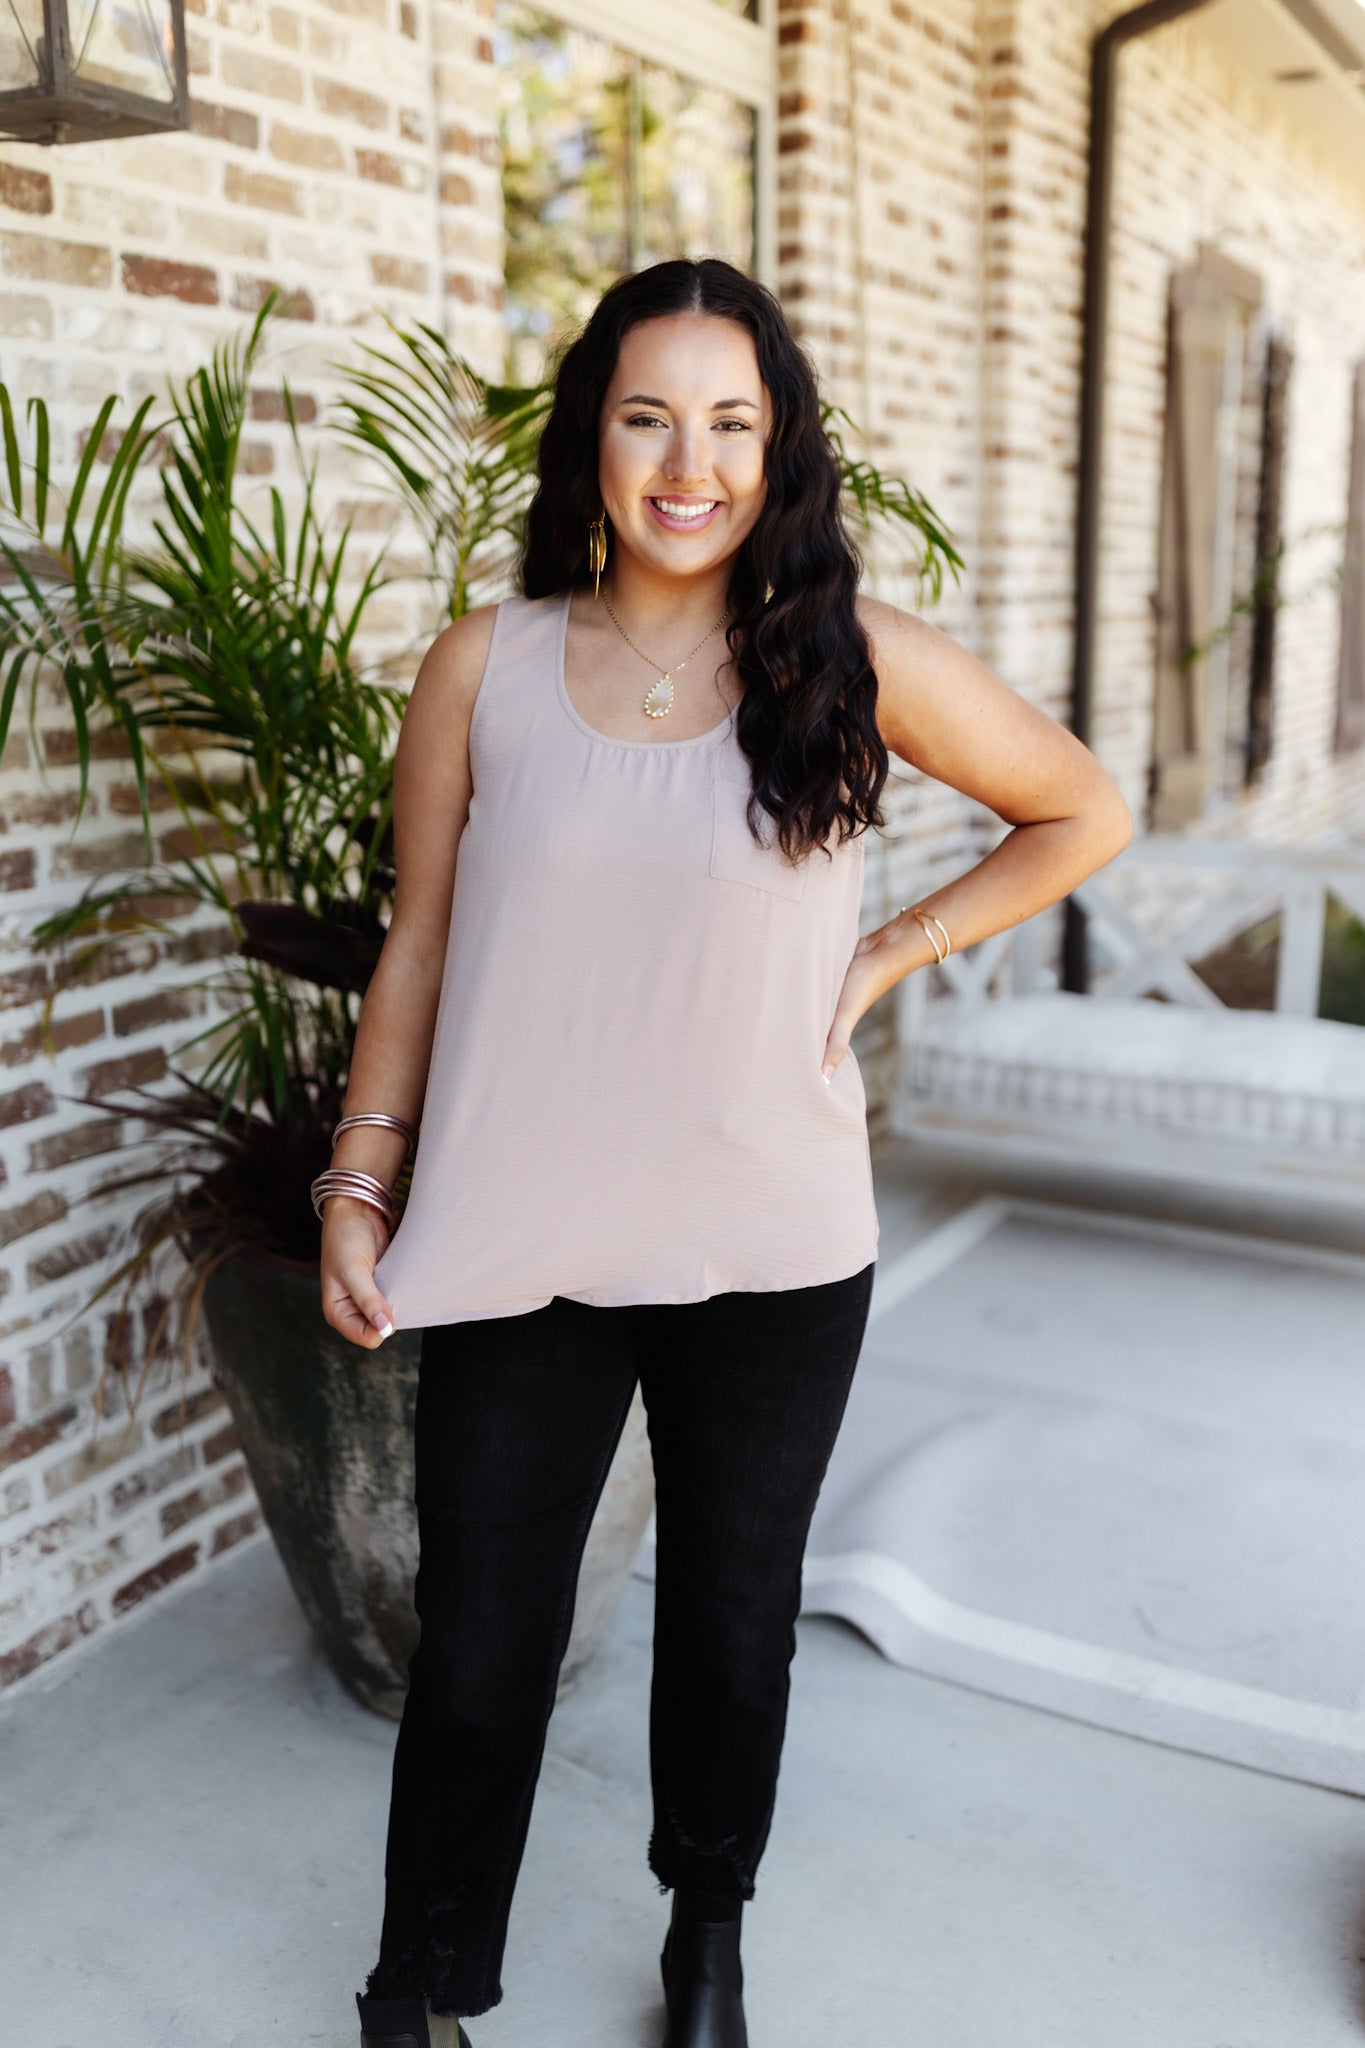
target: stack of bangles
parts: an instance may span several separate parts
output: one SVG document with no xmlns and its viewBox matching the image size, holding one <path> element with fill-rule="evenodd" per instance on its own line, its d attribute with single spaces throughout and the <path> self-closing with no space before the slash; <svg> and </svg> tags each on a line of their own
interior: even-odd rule
<svg viewBox="0 0 1365 2048">
<path fill-rule="evenodd" d="M 935 954 L 936 964 L 942 965 L 952 951 L 952 943 L 946 928 L 936 915 L 915 907 L 911 912 L 929 940 Z M 901 915 L 910 906 L 901 906 Z"/>
<path fill-rule="evenodd" d="M 322 1219 L 326 1202 L 332 1196 L 349 1196 L 382 1210 L 391 1229 L 397 1218 L 398 1212 L 391 1190 L 376 1176 L 353 1169 L 330 1167 L 311 1183 L 310 1193 L 315 1213 Z M 396 1130 L 405 1136 L 410 1154 L 417 1137 L 416 1128 L 406 1120 L 385 1112 L 366 1112 L 343 1116 L 332 1133 L 332 1150 L 345 1130 L 359 1126 L 376 1126 Z"/>
</svg>

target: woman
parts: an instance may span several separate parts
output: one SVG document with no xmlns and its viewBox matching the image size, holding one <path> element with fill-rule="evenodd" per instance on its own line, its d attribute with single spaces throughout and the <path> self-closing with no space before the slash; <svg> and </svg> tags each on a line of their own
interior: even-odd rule
<svg viewBox="0 0 1365 2048">
<path fill-rule="evenodd" d="M 359 2002 L 363 2044 L 427 2048 L 429 2014 L 474 2016 L 499 2001 L 501 1955 L 587 1529 L 638 1379 L 647 1405 L 657 1485 L 657 1586 L 650 1752 L 655 1817 L 648 1864 L 674 1901 L 663 1953 L 667 2048 L 746 2048 L 739 1933 L 773 1812 L 805 1540 L 863 1336 L 878 1241 L 854 1025 L 903 976 L 1049 905 L 1122 849 L 1131 825 L 1117 790 L 1083 746 L 933 626 L 857 593 L 858 566 L 839 519 L 839 479 L 810 370 L 771 295 L 725 263 L 670 261 L 613 285 L 560 365 L 528 522 L 522 595 L 446 628 L 421 663 L 395 765 L 396 911 L 360 1022 L 334 1179 L 324 1176 L 323 1298 L 329 1322 L 370 1349 L 400 1325 L 424 1329 L 416 1419 L 420 1639 L 395 1752 L 380 1955 Z M 858 938 L 865 833 L 880 817 L 889 750 L 992 808 L 1014 829 L 973 871 Z M 389 1243 L 387 1197 L 420 1116 L 423 1133 L 403 1222 Z"/>
</svg>

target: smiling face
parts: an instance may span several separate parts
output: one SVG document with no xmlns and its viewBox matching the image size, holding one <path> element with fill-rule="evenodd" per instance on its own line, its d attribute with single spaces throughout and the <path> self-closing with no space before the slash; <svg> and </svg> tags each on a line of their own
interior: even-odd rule
<svg viewBox="0 0 1365 2048">
<path fill-rule="evenodd" d="M 625 334 L 603 407 L 599 443 L 599 481 L 604 504 L 619 546 L 648 568 L 668 576 L 701 577 L 727 563 L 756 523 L 765 498 L 764 450 L 772 415 L 750 335 L 734 321 L 706 314 L 678 314 L 644 321 Z"/>
</svg>

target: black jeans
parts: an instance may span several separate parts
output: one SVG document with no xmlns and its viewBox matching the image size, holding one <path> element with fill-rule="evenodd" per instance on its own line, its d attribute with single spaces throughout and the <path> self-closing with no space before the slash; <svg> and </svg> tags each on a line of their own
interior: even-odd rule
<svg viewBox="0 0 1365 2048">
<path fill-rule="evenodd" d="M 414 1595 L 421 1628 L 394 1757 L 381 1952 L 366 1989 L 377 1997 L 425 1994 L 437 2013 L 471 2016 L 496 2005 L 513 1887 L 520 1867 L 587 1532 L 639 1380 L 647 1409 L 657 1491 L 657 1558 L 650 1754 L 654 1809 L 648 1863 L 664 1889 L 684 1881 L 748 1899 L 770 1827 L 785 1725 L 804 1547 L 820 1486 L 841 1422 L 867 1319 L 875 1262 L 849 1278 L 790 1290 L 723 1293 L 695 1303 L 590 1307 L 561 1296 L 529 1313 L 435 1327 L 423 1334 L 415 1433 L 420 1556 Z"/>
</svg>

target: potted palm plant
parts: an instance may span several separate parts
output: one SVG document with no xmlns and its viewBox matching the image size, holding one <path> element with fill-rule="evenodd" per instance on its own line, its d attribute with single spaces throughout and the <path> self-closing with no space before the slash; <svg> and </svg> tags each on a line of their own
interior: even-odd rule
<svg viewBox="0 0 1365 2048">
<path fill-rule="evenodd" d="M 136 1190 L 143 1202 L 101 1291 L 161 1301 L 141 1362 L 112 1354 L 131 1411 L 172 1331 L 187 1362 L 201 1310 L 258 1497 L 299 1600 L 342 1682 L 371 1707 L 398 1712 L 417 1626 L 410 1599 L 417 1546 L 410 1449 L 420 1333 L 400 1332 L 377 1358 L 348 1344 L 322 1320 L 318 1294 L 319 1229 L 308 1196 L 342 1106 L 359 1006 L 382 944 L 392 901 L 391 764 L 408 649 L 376 662 L 361 651 L 369 600 L 388 582 L 384 553 L 358 568 L 350 525 L 332 529 L 322 513 L 316 459 L 329 440 L 362 452 L 422 543 L 427 623 L 498 596 L 510 585 L 548 392 L 489 385 L 431 328 L 390 329 L 344 364 L 336 409 L 308 450 L 286 383 L 283 403 L 298 475 L 289 497 L 271 485 L 253 512 L 241 476 L 240 447 L 271 312 L 269 303 L 242 337 L 220 347 L 156 418 L 149 399 L 119 428 L 112 397 L 98 409 L 72 482 L 58 492 L 44 402 L 30 400 L 23 435 L 14 397 L 0 384 L 0 744 L 22 688 L 58 676 L 76 729 L 82 807 L 96 727 L 118 725 L 141 793 L 144 856 L 125 872 L 101 877 L 33 934 L 58 960 L 57 986 L 133 931 L 174 932 L 178 957 L 199 963 L 186 995 L 202 1021 L 179 1047 L 169 1089 L 121 1091 L 96 1105 L 137 1124 L 127 1171 L 100 1191 Z M 591 1537 L 566 1677 L 582 1662 L 622 1585 L 651 1504 L 648 1452 L 640 1416 L 628 1428 Z M 921 579 L 933 594 L 959 559 L 928 505 L 907 486 L 843 455 L 851 508 L 857 523 L 889 522 L 914 540 Z M 155 495 L 149 537 L 128 515 L 142 485 Z M 841 451 L 844 417 L 830 410 L 827 424 Z"/>
</svg>

